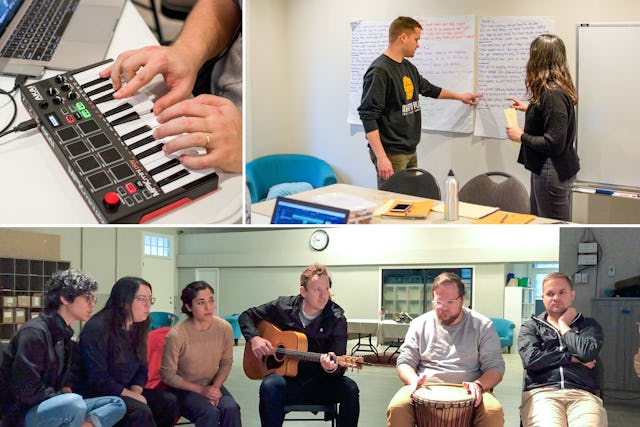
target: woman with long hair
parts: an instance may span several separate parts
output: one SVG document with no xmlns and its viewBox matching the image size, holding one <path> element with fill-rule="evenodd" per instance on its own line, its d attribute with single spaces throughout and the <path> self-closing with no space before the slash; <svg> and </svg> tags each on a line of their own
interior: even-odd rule
<svg viewBox="0 0 640 427">
<path fill-rule="evenodd" d="M 531 171 L 531 214 L 570 222 L 570 190 L 576 174 L 580 168 L 575 146 L 576 126 L 575 111 L 574 107 L 577 103 L 577 93 L 568 69 L 565 45 L 559 37 L 549 34 L 544 34 L 537 37 L 530 45 L 530 57 L 527 64 L 525 82 L 529 99 L 529 105 L 515 98 L 507 98 L 513 102 L 511 107 L 525 112 L 525 122 L 524 129 L 513 126 L 507 126 L 506 131 L 508 138 L 521 144 L 518 160 L 527 170 Z"/>
<path fill-rule="evenodd" d="M 163 351 L 160 375 L 162 380 L 177 397 L 182 415 L 194 423 L 196 427 L 241 427 L 240 408 L 233 397 L 223 385 L 231 370 L 233 359 L 233 333 L 231 325 L 225 320 L 215 316 L 215 300 L 213 287 L 203 281 L 190 282 L 181 293 L 182 311 L 189 317 L 177 325 L 168 333 Z"/>
<path fill-rule="evenodd" d="M 88 321 L 82 331 L 79 338 L 81 351 L 78 386 L 83 388 L 86 396 L 106 395 L 118 395 L 125 401 L 127 412 L 119 426 L 171 426 L 179 413 L 175 396 L 164 391 L 144 388 L 148 378 L 147 357 L 147 334 L 150 322 L 149 313 L 154 302 L 151 285 L 142 278 L 132 277 L 123 277 L 114 284 L 105 307 Z"/>
</svg>

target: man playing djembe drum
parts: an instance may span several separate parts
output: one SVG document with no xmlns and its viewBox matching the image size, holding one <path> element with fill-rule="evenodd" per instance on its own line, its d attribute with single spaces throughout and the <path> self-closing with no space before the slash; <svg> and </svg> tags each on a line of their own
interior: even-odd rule
<svg viewBox="0 0 640 427">
<path fill-rule="evenodd" d="M 525 371 L 524 388 L 520 410 L 523 427 L 552 426 L 587 427 L 607 427 L 607 414 L 599 394 L 600 385 L 596 360 L 603 343 L 603 330 L 595 319 L 584 316 L 572 306 L 575 295 L 573 283 L 569 277 L 562 273 L 551 273 L 544 277 L 542 284 L 542 300 L 546 311 L 526 321 L 521 328 L 518 339 L 518 347 Z"/>
<path fill-rule="evenodd" d="M 473 399 L 473 426 L 491 427 L 504 425 L 504 414 L 501 405 L 490 391 L 502 380 L 505 367 L 498 336 L 490 319 L 470 309 L 464 308 L 465 288 L 461 278 L 453 273 L 442 273 L 435 278 L 432 289 L 433 305 L 434 309 L 418 317 L 411 322 L 397 360 L 397 373 L 405 385 L 393 397 L 387 409 L 387 425 L 391 427 L 413 427 L 416 423 L 412 393 L 427 383 L 449 383 L 460 384 Z"/>
</svg>

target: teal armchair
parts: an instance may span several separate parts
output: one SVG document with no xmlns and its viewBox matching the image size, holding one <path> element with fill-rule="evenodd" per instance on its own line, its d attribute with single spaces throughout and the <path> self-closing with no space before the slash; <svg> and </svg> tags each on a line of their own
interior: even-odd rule
<svg viewBox="0 0 640 427">
<path fill-rule="evenodd" d="M 507 347 L 509 354 L 512 344 L 513 346 L 513 337 L 515 325 L 512 321 L 502 318 L 491 318 L 495 329 L 499 337 L 501 346 L 503 347 Z"/>
<path fill-rule="evenodd" d="M 277 184 L 302 182 L 309 183 L 313 188 L 317 188 L 337 183 L 337 179 L 330 165 L 323 160 L 313 156 L 301 154 L 274 154 L 258 158 L 246 164 L 246 183 L 248 187 L 252 203 L 256 203 L 266 198 L 271 187 Z"/>
</svg>

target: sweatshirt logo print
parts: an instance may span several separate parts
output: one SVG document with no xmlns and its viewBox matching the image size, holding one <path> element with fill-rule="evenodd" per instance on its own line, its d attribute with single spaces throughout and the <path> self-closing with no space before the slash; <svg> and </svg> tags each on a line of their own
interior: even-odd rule
<svg viewBox="0 0 640 427">
<path fill-rule="evenodd" d="M 419 100 L 412 101 L 414 94 L 414 86 L 412 80 L 407 76 L 403 76 L 402 81 L 407 103 L 402 105 L 402 115 L 404 116 L 409 115 L 421 110 L 420 104 Z"/>
</svg>

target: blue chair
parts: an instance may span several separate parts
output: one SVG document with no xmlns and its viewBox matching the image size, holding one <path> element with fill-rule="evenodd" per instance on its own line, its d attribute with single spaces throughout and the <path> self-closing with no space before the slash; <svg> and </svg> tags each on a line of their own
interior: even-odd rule
<svg viewBox="0 0 640 427">
<path fill-rule="evenodd" d="M 274 154 L 258 158 L 246 164 L 246 180 L 252 203 L 256 203 L 264 199 L 273 185 L 285 183 L 305 182 L 310 184 L 313 188 L 317 188 L 337 183 L 336 177 L 330 165 L 323 160 L 313 156 L 301 154 Z"/>
<path fill-rule="evenodd" d="M 507 347 L 509 354 L 512 344 L 513 346 L 513 336 L 515 325 L 512 321 L 502 318 L 491 318 L 495 329 L 499 337 L 501 346 L 503 347 Z"/>
<path fill-rule="evenodd" d="M 234 339 L 234 345 L 237 345 L 239 339 L 242 335 L 241 334 L 241 330 L 239 326 L 238 317 L 239 319 L 239 314 L 234 314 L 232 315 L 223 317 L 223 319 L 230 323 L 232 327 L 233 331 Z"/>
<path fill-rule="evenodd" d="M 149 329 L 151 331 L 162 327 L 169 326 L 169 327 L 175 325 L 179 319 L 178 320 L 178 316 L 173 313 L 165 312 L 150 312 L 149 315 L 151 321 Z"/>
</svg>

